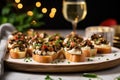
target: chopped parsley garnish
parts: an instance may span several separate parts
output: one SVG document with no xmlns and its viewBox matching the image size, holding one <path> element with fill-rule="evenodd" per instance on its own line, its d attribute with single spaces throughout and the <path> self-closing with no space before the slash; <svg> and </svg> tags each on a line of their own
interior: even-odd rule
<svg viewBox="0 0 120 80">
<path fill-rule="evenodd" d="M 65 61 L 61 59 L 58 59 L 50 63 L 52 64 L 63 63 Z"/>
<path fill-rule="evenodd" d="M 26 62 L 31 62 L 32 61 L 30 57 L 27 57 L 23 60 Z"/>
<path fill-rule="evenodd" d="M 105 59 L 108 60 L 109 60 L 109 58 Z"/>
<path fill-rule="evenodd" d="M 70 64 L 69 60 L 68 63 L 69 64 Z"/>
<path fill-rule="evenodd" d="M 53 80 L 48 74 L 45 78 L 45 80 Z"/>
<path fill-rule="evenodd" d="M 87 61 L 93 61 L 93 59 L 89 58 L 88 57 Z"/>
<path fill-rule="evenodd" d="M 53 79 L 48 75 L 43 79 L 48 80 L 55 80 Z M 62 80 L 62 78 L 58 78 L 58 80 Z"/>
<path fill-rule="evenodd" d="M 99 61 L 101 58 L 98 58 Z"/>
<path fill-rule="evenodd" d="M 97 74 L 93 73 L 83 73 L 83 77 L 94 78 L 98 78 Z"/>
<path fill-rule="evenodd" d="M 62 78 L 58 78 L 58 80 L 62 80 Z"/>
<path fill-rule="evenodd" d="M 96 74 L 94 73 L 83 73 L 83 77 L 89 78 L 89 80 L 93 80 L 91 79 L 95 78 L 95 80 L 104 80 Z"/>
<path fill-rule="evenodd" d="M 114 56 L 117 56 L 117 54 L 114 54 Z"/>
<path fill-rule="evenodd" d="M 59 39 L 55 41 L 55 45 L 58 45 L 63 41 Z"/>
<path fill-rule="evenodd" d="M 41 46 L 43 44 L 37 43 L 36 42 L 35 46 Z"/>
<path fill-rule="evenodd" d="M 67 42 L 66 46 L 69 47 L 70 46 L 70 42 Z"/>
<path fill-rule="evenodd" d="M 22 40 L 21 42 L 19 39 L 18 44 L 22 44 Z"/>
</svg>

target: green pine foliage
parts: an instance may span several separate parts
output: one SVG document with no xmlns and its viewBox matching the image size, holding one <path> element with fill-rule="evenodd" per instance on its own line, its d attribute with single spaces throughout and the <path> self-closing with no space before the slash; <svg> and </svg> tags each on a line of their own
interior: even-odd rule
<svg viewBox="0 0 120 80">
<path fill-rule="evenodd" d="M 11 2 L 11 5 L 10 3 L 8 4 L 2 8 L 0 16 L 0 24 L 6 23 L 10 23 L 15 26 L 15 28 L 19 31 L 23 32 L 31 28 L 43 26 L 45 24 L 41 19 L 43 18 L 43 14 L 38 12 L 37 8 L 34 8 L 33 11 L 33 16 L 29 16 L 25 13 L 15 13 L 13 10 L 14 6 Z M 35 22 L 33 22 L 34 19 Z"/>
</svg>

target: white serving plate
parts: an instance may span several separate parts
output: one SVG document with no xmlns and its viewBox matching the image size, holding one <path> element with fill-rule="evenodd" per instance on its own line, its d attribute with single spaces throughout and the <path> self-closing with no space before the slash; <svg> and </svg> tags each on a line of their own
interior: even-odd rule
<svg viewBox="0 0 120 80">
<path fill-rule="evenodd" d="M 87 57 L 85 62 L 70 62 L 65 59 L 57 60 L 53 61 L 55 62 L 49 63 L 41 63 L 35 62 L 31 57 L 30 59 L 31 61 L 26 62 L 26 59 L 13 59 L 8 55 L 10 54 L 6 54 L 6 56 L 4 60 L 5 61 L 5 65 L 10 68 L 14 70 L 24 71 L 33 72 L 82 72 L 93 71 L 106 69 L 114 67 L 120 64 L 120 49 L 113 47 L 112 48 L 112 53 L 106 54 L 97 54 L 97 56 L 93 57 Z"/>
</svg>

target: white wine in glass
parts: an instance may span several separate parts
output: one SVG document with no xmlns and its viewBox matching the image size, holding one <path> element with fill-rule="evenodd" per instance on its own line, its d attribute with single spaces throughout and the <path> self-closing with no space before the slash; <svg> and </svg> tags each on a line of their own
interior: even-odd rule
<svg viewBox="0 0 120 80">
<path fill-rule="evenodd" d="M 76 34 L 77 23 L 82 20 L 86 17 L 87 11 L 86 1 L 84 0 L 63 0 L 63 8 L 62 9 L 64 18 L 68 21 L 71 22 L 73 27 L 73 30 Z"/>
</svg>

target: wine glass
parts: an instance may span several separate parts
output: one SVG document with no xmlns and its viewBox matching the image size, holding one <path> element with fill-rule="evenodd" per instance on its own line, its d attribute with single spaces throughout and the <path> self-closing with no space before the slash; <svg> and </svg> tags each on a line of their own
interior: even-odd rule
<svg viewBox="0 0 120 80">
<path fill-rule="evenodd" d="M 73 30 L 76 34 L 77 23 L 82 20 L 86 17 L 87 11 L 86 1 L 84 0 L 63 0 L 63 8 L 62 9 L 64 18 L 68 21 L 72 23 Z"/>
</svg>

